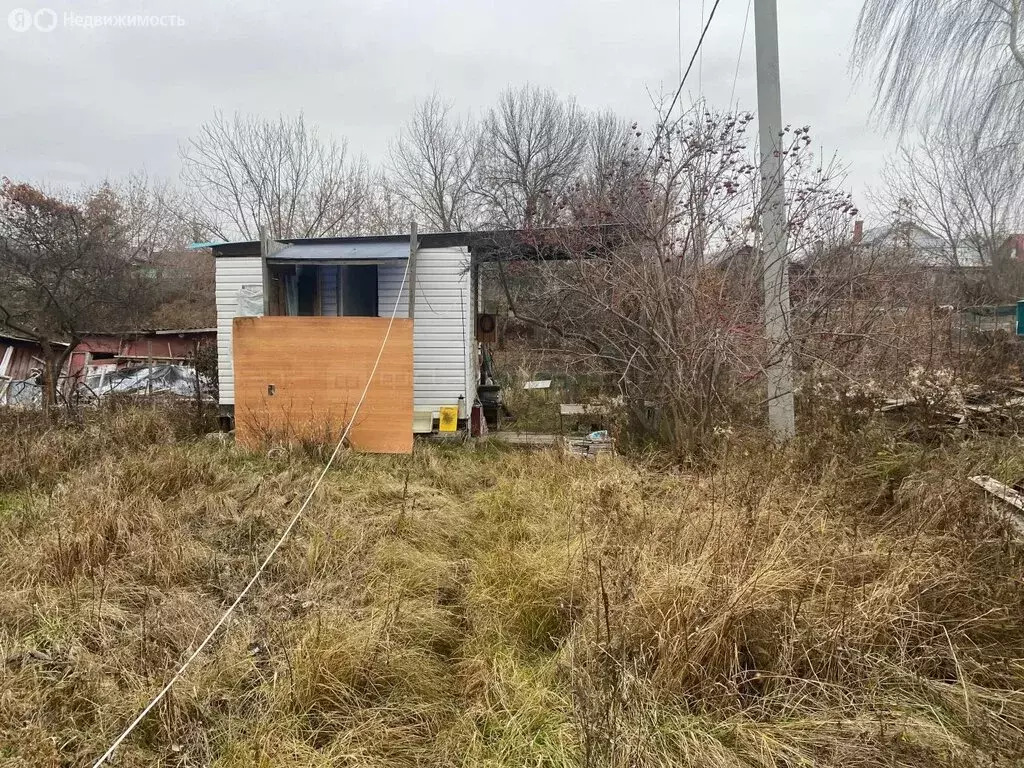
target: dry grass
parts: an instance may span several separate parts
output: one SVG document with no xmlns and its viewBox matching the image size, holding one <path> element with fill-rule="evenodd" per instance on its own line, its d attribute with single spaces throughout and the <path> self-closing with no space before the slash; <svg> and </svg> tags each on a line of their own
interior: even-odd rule
<svg viewBox="0 0 1024 768">
<path fill-rule="evenodd" d="M 979 469 L 1011 482 L 1024 475 L 1024 444 L 1008 437 L 923 452 L 870 425 L 855 434 L 822 435 L 775 456 L 751 439 L 733 439 L 715 467 L 692 473 L 616 460 L 588 464 L 554 454 L 418 447 L 413 458 L 347 456 L 261 583 L 219 639 L 119 751 L 118 766 L 679 766 L 1016 766 L 1024 752 L 1024 599 L 1021 550 L 986 513 L 985 502 L 963 478 Z M 96 758 L 147 701 L 242 586 L 308 489 L 318 465 L 303 454 L 256 455 L 194 438 L 158 411 L 100 414 L 82 427 L 46 430 L 29 422 L 0 424 L 0 654 L 0 766 L 81 766 Z"/>
</svg>

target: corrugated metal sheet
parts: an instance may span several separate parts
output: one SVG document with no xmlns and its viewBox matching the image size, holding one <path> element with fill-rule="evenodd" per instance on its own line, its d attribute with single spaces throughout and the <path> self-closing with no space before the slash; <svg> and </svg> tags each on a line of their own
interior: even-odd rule
<svg viewBox="0 0 1024 768">
<path fill-rule="evenodd" d="M 237 310 L 239 290 L 244 286 L 262 286 L 262 265 L 261 260 L 258 256 L 216 260 L 216 279 L 217 331 L 219 383 L 219 396 L 221 404 L 234 405 L 234 378 L 232 362 L 232 323 Z"/>
<path fill-rule="evenodd" d="M 287 245 L 280 250 L 273 253 L 271 261 L 362 261 L 394 260 L 407 258 L 409 254 L 409 242 L 349 242 L 347 243 L 320 243 Z"/>
</svg>

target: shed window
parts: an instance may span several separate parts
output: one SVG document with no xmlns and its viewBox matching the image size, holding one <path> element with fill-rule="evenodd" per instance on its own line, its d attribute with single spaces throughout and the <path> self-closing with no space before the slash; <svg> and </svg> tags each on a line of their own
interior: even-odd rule
<svg viewBox="0 0 1024 768">
<path fill-rule="evenodd" d="M 378 269 L 376 264 L 366 265 L 271 265 L 269 269 L 270 300 L 268 312 L 272 315 L 299 316 L 341 315 L 346 316 L 378 316 Z"/>
</svg>

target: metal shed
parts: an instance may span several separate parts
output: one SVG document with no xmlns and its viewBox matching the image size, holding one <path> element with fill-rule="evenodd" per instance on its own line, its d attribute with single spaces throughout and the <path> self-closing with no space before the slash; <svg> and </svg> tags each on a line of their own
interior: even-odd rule
<svg viewBox="0 0 1024 768">
<path fill-rule="evenodd" d="M 480 298 L 479 265 L 492 261 L 555 260 L 583 252 L 593 259 L 622 241 L 620 225 L 598 225 L 568 229 L 483 231 L 348 237 L 306 238 L 202 244 L 195 247 L 210 247 L 215 257 L 219 391 L 222 417 L 233 419 L 240 391 L 247 400 L 241 407 L 265 415 L 283 402 L 273 381 L 287 379 L 289 399 L 300 402 L 306 424 L 349 402 L 354 378 L 365 376 L 367 347 L 351 334 L 376 334 L 380 326 L 368 318 L 390 318 L 397 301 L 397 318 L 413 320 L 411 327 L 401 329 L 404 362 L 392 359 L 392 380 L 375 379 L 375 390 L 391 388 L 393 402 L 409 402 L 411 413 L 401 410 L 403 422 L 409 416 L 409 430 L 439 418 L 442 406 L 464 406 L 459 415 L 464 419 L 476 400 L 480 378 L 480 345 L 476 340 Z M 241 327 L 247 363 L 244 371 L 236 369 L 236 333 Z M 372 417 L 382 434 L 388 421 L 381 402 Z M 293 376 L 281 360 L 300 361 L 305 371 Z M 272 377 L 253 382 L 253 370 L 272 370 Z M 327 369 L 314 369 L 306 361 L 312 353 Z M 415 306 L 409 309 L 410 284 L 414 285 Z M 356 432 L 371 433 L 369 425 L 357 425 Z M 288 317 L 307 318 L 307 322 L 287 322 Z M 373 391 L 370 396 L 383 397 L 387 392 Z M 409 264 L 408 282 L 401 288 Z M 407 382 L 398 386 L 396 374 Z M 333 316 L 345 322 L 328 322 Z"/>
<path fill-rule="evenodd" d="M 224 414 L 233 414 L 235 391 L 232 328 L 235 317 L 267 315 L 274 316 L 390 317 L 398 300 L 397 318 L 409 318 L 408 285 L 399 293 L 410 252 L 409 235 L 388 236 L 279 241 L 262 245 L 257 241 L 212 245 L 215 261 L 220 403 Z M 436 419 L 441 406 L 473 402 L 476 395 L 477 367 L 473 286 L 469 244 L 451 236 L 421 235 L 415 261 L 416 299 L 413 344 L 414 366 L 414 406 L 417 411 L 429 410 Z"/>
</svg>

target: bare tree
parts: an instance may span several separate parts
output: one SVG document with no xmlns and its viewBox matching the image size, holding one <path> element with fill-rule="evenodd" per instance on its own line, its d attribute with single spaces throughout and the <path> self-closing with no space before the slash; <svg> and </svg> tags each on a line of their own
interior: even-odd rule
<svg viewBox="0 0 1024 768">
<path fill-rule="evenodd" d="M 207 250 L 189 250 L 189 244 L 211 239 L 200 223 L 191 218 L 179 192 L 166 182 L 151 180 L 143 173 L 133 173 L 122 181 L 106 183 L 119 202 L 118 214 L 121 230 L 121 248 L 144 280 L 142 284 L 153 312 L 138 319 L 150 327 L 209 327 L 215 323 L 213 259 Z"/>
<path fill-rule="evenodd" d="M 754 119 L 751 113 L 716 113 L 709 111 L 705 102 L 698 102 L 669 125 L 669 114 L 659 115 L 660 130 L 656 130 L 657 143 L 652 149 L 651 198 L 656 204 L 648 209 L 646 220 L 651 238 L 671 252 L 669 258 L 679 258 L 696 267 L 702 267 L 711 251 L 729 251 L 747 245 L 754 220 L 750 212 L 757 199 L 757 169 L 748 159 L 748 127 Z"/>
<path fill-rule="evenodd" d="M 154 294 L 154 310 L 144 321 L 148 327 L 161 328 L 206 328 L 216 326 L 215 286 L 215 271 L 214 258 L 207 248 L 196 250 L 177 248 L 159 252 L 148 259 L 142 273 Z"/>
<path fill-rule="evenodd" d="M 240 236 L 256 240 L 264 227 L 275 237 L 311 237 L 342 234 L 351 231 L 365 197 L 368 171 L 364 159 L 349 160 L 346 143 L 321 139 L 316 130 L 307 126 L 304 117 L 270 119 L 236 114 L 230 119 L 219 112 L 201 127 L 198 134 L 181 147 L 182 181 L 194 204 L 194 218 L 212 235 L 225 240 Z"/>
<path fill-rule="evenodd" d="M 486 225 L 526 228 L 547 226 L 559 221 L 564 200 L 577 177 L 587 148 L 588 130 L 587 118 L 572 99 L 561 100 L 553 91 L 525 86 L 502 93 L 496 106 L 487 113 L 481 130 L 480 153 L 474 178 L 474 189 L 480 201 Z"/>
<path fill-rule="evenodd" d="M 475 166 L 477 145 L 475 127 L 467 121 L 452 116 L 452 103 L 443 100 L 436 93 L 417 106 L 412 117 L 389 147 L 389 178 L 393 185 L 393 193 L 402 199 L 428 228 L 439 231 L 456 231 L 470 228 L 475 217 L 471 181 Z"/>
<path fill-rule="evenodd" d="M 149 178 L 144 172 L 133 172 L 123 179 L 106 181 L 103 185 L 117 201 L 118 219 L 125 244 L 132 252 L 133 256 L 143 259 L 150 255 L 169 249 L 185 246 L 194 241 L 194 223 L 181 213 L 183 208 L 179 192 L 168 182 Z M 85 190 L 84 196 L 89 197 L 90 191 Z"/>
<path fill-rule="evenodd" d="M 382 235 L 404 232 L 408 229 L 410 220 L 417 216 L 403 196 L 399 194 L 394 183 L 386 175 L 384 171 L 378 171 L 369 178 L 365 197 L 360 209 L 356 226 L 351 234 L 372 235 Z"/>
<path fill-rule="evenodd" d="M 579 223 L 606 223 L 632 220 L 637 213 L 636 205 L 639 201 L 635 195 L 641 170 L 639 155 L 643 133 L 636 122 L 630 123 L 609 110 L 589 117 L 586 146 L 580 171 L 571 188 L 568 196 L 573 220 Z"/>
<path fill-rule="evenodd" d="M 1017 289 L 1001 249 L 1006 240 L 1024 222 L 1024 191 L 1020 184 L 1024 171 L 1024 147 L 1014 142 L 980 140 L 970 126 L 954 124 L 922 132 L 915 142 L 903 147 L 882 172 L 882 185 L 876 205 L 891 216 L 896 226 L 917 225 L 937 235 L 943 244 L 940 254 L 947 267 L 964 277 L 965 271 L 984 271 L 991 297 L 1014 298 Z"/>
<path fill-rule="evenodd" d="M 133 202 L 125 203 L 114 186 L 105 184 L 84 194 L 80 203 L 50 196 L 27 184 L 17 184 L 5 179 L 0 190 L 0 323 L 40 343 L 44 357 L 43 387 L 45 408 L 49 409 L 56 401 L 58 377 L 72 349 L 79 343 L 85 330 L 115 324 L 124 328 L 149 310 L 150 287 L 138 269 L 145 254 L 153 252 L 152 232 L 160 227 L 140 224 L 144 217 L 131 210 Z"/>
<path fill-rule="evenodd" d="M 1021 27 L 1022 0 L 865 0 L 858 22 L 853 57 L 854 67 L 862 73 L 873 72 L 878 91 L 876 106 L 890 126 L 904 128 L 916 118 L 926 116 L 943 123 L 965 120 L 993 128 L 997 133 L 1018 128 L 1020 110 L 1024 103 L 1024 31 Z"/>
</svg>

